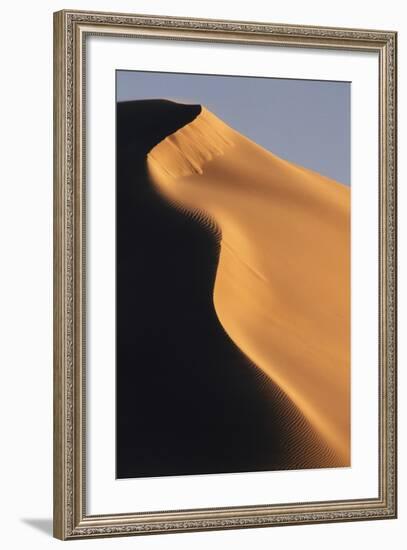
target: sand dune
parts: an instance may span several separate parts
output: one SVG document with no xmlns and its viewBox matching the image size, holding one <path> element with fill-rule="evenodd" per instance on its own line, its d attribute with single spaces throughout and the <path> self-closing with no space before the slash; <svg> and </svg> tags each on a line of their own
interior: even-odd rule
<svg viewBox="0 0 407 550">
<path fill-rule="evenodd" d="M 201 113 L 191 122 L 163 140 L 150 151 L 147 161 L 151 179 L 158 190 L 177 207 L 192 215 L 199 216 L 220 232 L 220 253 L 214 290 L 214 306 L 221 324 L 235 344 L 278 386 L 312 426 L 316 437 L 330 449 L 336 467 L 350 464 L 350 193 L 348 187 L 276 156 L 234 130 L 203 107 Z"/>
</svg>

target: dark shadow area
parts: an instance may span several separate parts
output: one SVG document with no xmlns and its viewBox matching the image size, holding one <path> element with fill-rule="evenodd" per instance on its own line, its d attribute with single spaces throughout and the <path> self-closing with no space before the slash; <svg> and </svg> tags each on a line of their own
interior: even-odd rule
<svg viewBox="0 0 407 550">
<path fill-rule="evenodd" d="M 52 518 L 21 518 L 21 521 L 27 525 L 52 537 L 53 531 L 53 522 Z"/>
<path fill-rule="evenodd" d="M 300 420 L 291 403 L 241 352 L 230 339 L 219 322 L 213 306 L 213 292 L 219 249 L 217 238 L 194 219 L 178 211 L 157 194 L 146 172 L 146 154 L 158 142 L 195 118 L 202 109 L 197 105 L 185 105 L 158 100 L 117 103 L 117 150 L 116 213 L 117 217 L 116 300 L 116 429 L 116 471 L 119 478 L 252 471 L 316 467 L 317 453 L 308 459 L 299 447 L 296 433 Z"/>
</svg>

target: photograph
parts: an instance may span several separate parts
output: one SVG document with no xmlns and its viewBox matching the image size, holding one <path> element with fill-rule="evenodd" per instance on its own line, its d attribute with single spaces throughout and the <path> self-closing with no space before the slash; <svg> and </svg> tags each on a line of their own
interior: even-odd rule
<svg viewBox="0 0 407 550">
<path fill-rule="evenodd" d="M 116 124 L 116 276 L 117 478 L 315 468 L 350 467 L 350 131 L 351 125 L 350 82 L 341 82 L 118 70 L 116 74 L 117 119 Z"/>
<path fill-rule="evenodd" d="M 54 471 L 53 534 L 59 540 L 390 519 L 397 518 L 396 337 L 397 31 L 355 28 L 139 14 L 62 10 L 54 13 Z"/>
<path fill-rule="evenodd" d="M 402 152 L 407 144 L 407 109 L 401 108 L 407 87 L 407 20 L 399 0 L 363 3 L 289 0 L 283 2 L 206 0 L 201 4 L 184 0 L 85 0 L 21 1 L 3 4 L 1 119 L 3 134 L 1 228 L 2 397 L 2 546 L 6 550 L 53 550 L 66 542 L 81 550 L 225 550 L 372 550 L 399 549 L 407 538 L 407 502 L 403 466 L 407 459 L 404 399 L 407 381 L 402 366 L 407 359 L 407 303 L 399 282 L 407 271 L 407 214 L 407 161 Z"/>
</svg>

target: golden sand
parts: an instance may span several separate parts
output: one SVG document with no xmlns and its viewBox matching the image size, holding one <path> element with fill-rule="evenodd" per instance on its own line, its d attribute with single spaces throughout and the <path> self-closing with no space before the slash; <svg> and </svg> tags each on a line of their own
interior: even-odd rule
<svg viewBox="0 0 407 550">
<path fill-rule="evenodd" d="M 214 306 L 220 322 L 230 337 L 246 356 L 271 378 L 299 409 L 334 455 L 336 467 L 350 465 L 350 191 L 348 187 L 276 156 L 234 130 L 204 107 L 197 118 L 156 145 L 148 155 L 148 169 L 154 185 L 171 202 L 188 213 L 203 216 L 216 224 L 221 236 L 219 261 L 214 290 Z"/>
</svg>

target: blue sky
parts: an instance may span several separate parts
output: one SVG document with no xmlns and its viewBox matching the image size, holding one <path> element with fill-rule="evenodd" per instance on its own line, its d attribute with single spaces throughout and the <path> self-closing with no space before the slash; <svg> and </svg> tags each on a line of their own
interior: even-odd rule
<svg viewBox="0 0 407 550">
<path fill-rule="evenodd" d="M 132 71 L 117 71 L 117 101 L 164 98 L 180 102 L 202 104 L 234 128 L 278 156 L 311 169 L 345 184 L 350 185 L 350 82 L 340 82 L 268 78 Z"/>
</svg>

